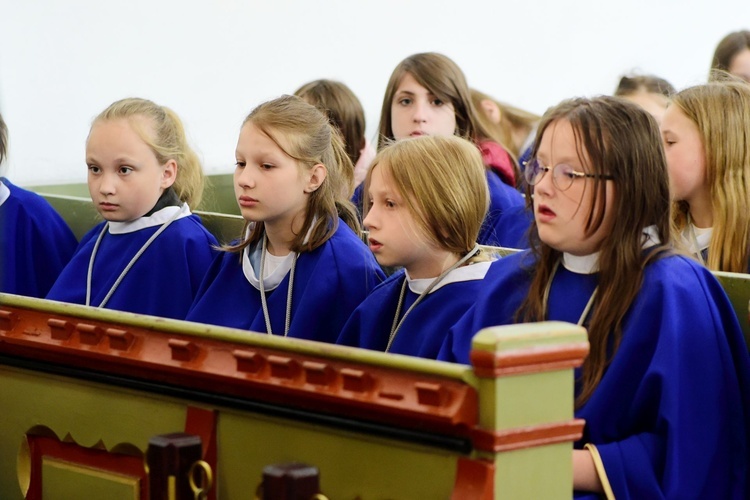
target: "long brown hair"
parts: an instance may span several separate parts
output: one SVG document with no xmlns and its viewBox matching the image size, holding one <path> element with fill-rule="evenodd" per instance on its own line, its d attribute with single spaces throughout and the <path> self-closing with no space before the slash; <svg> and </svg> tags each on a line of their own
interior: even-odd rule
<svg viewBox="0 0 750 500">
<path fill-rule="evenodd" d="M 395 139 L 392 128 L 392 107 L 394 96 L 402 79 L 406 73 L 411 74 L 418 83 L 444 102 L 450 102 L 454 110 L 456 122 L 456 135 L 477 143 L 483 140 L 492 140 L 504 146 L 501 139 L 497 137 L 479 121 L 479 113 L 472 102 L 470 90 L 463 72 L 454 61 L 444 55 L 432 52 L 411 55 L 399 63 L 392 73 L 386 88 L 380 116 L 378 144 L 376 149 L 381 150 Z"/>
<path fill-rule="evenodd" d="M 291 243 L 291 250 L 295 252 L 312 251 L 327 241 L 337 230 L 339 217 L 359 235 L 362 231 L 354 206 L 344 195 L 346 185 L 351 183 L 353 168 L 344 148 L 343 142 L 339 134 L 320 110 L 296 96 L 285 95 L 259 105 L 244 120 L 243 125 L 251 123 L 270 139 L 287 155 L 297 161 L 300 167 L 309 169 L 318 164 L 324 164 L 328 173 L 318 189 L 309 194 L 304 222 L 300 231 Z M 260 240 L 264 233 L 264 223 L 247 221 L 243 231 L 244 239 L 237 244 L 224 247 L 227 251 L 239 252 Z M 306 243 L 305 238 L 310 230 L 310 237 Z"/>
<path fill-rule="evenodd" d="M 581 98 L 564 101 L 546 112 L 539 126 L 532 157 L 536 157 L 545 130 L 553 123 L 564 119 L 573 127 L 579 157 L 590 173 L 614 176 L 614 194 L 611 207 L 616 222 L 599 249 L 599 289 L 588 329 L 590 353 L 583 367 L 581 390 L 576 401 L 578 408 L 588 400 L 601 379 L 622 338 L 622 321 L 641 287 L 645 265 L 667 252 L 670 246 L 670 197 L 667 167 L 657 124 L 652 116 L 636 105 L 614 97 L 604 96 L 590 99 Z M 517 319 L 525 321 L 541 321 L 545 316 L 542 298 L 554 266 L 561 257 L 561 252 L 540 241 L 534 222 L 531 230 L 533 251 L 536 257 L 529 293 L 517 312 Z M 606 179 L 586 179 L 587 186 L 592 186 L 592 203 L 586 226 L 586 235 L 592 235 L 604 222 L 604 208 L 606 204 Z M 644 252 L 643 228 L 654 225 L 661 244 Z M 530 186 L 527 199 L 532 200 Z"/>
<path fill-rule="evenodd" d="M 332 80 L 321 79 L 306 83 L 294 93 L 326 114 L 331 122 L 340 132 L 345 144 L 346 152 L 354 166 L 358 161 L 362 150 L 365 146 L 365 132 L 366 126 L 364 110 L 360 101 L 350 88 L 343 83 Z"/>
<path fill-rule="evenodd" d="M 741 31 L 732 32 L 726 35 L 718 44 L 713 55 L 709 75 L 709 81 L 714 80 L 717 74 L 714 70 L 719 70 L 728 71 L 734 57 L 740 52 L 746 49 L 750 49 L 750 31 L 746 30 L 739 30 Z"/>
</svg>

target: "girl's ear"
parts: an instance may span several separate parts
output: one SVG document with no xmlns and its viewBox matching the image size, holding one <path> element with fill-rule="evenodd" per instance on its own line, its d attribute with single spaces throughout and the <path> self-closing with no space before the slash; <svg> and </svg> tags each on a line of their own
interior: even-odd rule
<svg viewBox="0 0 750 500">
<path fill-rule="evenodd" d="M 481 109 L 493 124 L 499 124 L 501 120 L 502 113 L 497 104 L 493 101 L 489 99 L 485 99 L 480 102 Z"/>
<path fill-rule="evenodd" d="M 324 181 L 327 176 L 327 170 L 325 166 L 319 163 L 315 165 L 308 171 L 309 177 L 307 184 L 304 189 L 304 192 L 309 194 L 317 190 L 321 185 Z"/>
<path fill-rule="evenodd" d="M 176 162 L 174 159 L 170 159 L 165 163 L 163 167 L 164 169 L 162 174 L 161 185 L 162 189 L 166 189 L 173 185 L 176 179 L 177 171 L 178 167 Z"/>
</svg>

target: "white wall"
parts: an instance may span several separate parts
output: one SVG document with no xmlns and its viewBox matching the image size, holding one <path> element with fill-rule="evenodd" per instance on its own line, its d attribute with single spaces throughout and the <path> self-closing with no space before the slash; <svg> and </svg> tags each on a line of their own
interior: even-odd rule
<svg viewBox="0 0 750 500">
<path fill-rule="evenodd" d="M 414 52 L 439 51 L 454 59 L 466 73 L 469 84 L 506 101 L 539 113 L 567 96 L 612 93 L 620 74 L 635 69 L 663 76 L 679 88 L 704 81 L 716 43 L 729 31 L 750 28 L 750 0 L 634 0 L 630 2 L 535 0 L 438 1 L 434 0 L 131 0 L 122 3 L 96 0 L 0 0 L 0 109 L 10 129 L 10 158 L 5 166 L 7 175 L 20 185 L 85 181 L 84 146 L 91 119 L 113 101 L 128 96 L 146 97 L 174 109 L 184 120 L 193 143 L 203 158 L 207 173 L 232 172 L 235 143 L 242 119 L 256 104 L 284 93 L 291 93 L 304 82 L 320 78 L 340 79 L 352 88 L 365 106 L 369 136 L 374 137 L 385 85 L 395 64 Z"/>
</svg>

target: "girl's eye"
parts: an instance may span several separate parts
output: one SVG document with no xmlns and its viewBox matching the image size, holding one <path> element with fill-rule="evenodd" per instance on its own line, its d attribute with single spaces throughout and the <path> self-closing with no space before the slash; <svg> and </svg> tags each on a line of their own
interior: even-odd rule
<svg viewBox="0 0 750 500">
<path fill-rule="evenodd" d="M 403 106 L 407 106 L 407 105 L 411 104 L 412 100 L 409 98 L 402 98 L 398 100 L 398 103 Z"/>
<path fill-rule="evenodd" d="M 384 204 L 387 208 L 393 208 L 397 205 L 391 200 L 386 200 Z"/>
<path fill-rule="evenodd" d="M 237 166 L 235 167 L 241 169 L 244 168 L 246 166 L 246 162 L 238 160 L 235 165 Z"/>
<path fill-rule="evenodd" d="M 119 168 L 118 171 L 121 175 L 128 175 L 133 172 L 133 168 L 128 166 L 123 166 Z"/>
<path fill-rule="evenodd" d="M 263 170 L 269 170 L 275 167 L 274 166 L 274 165 L 267 163 L 262 163 L 259 167 Z"/>
<path fill-rule="evenodd" d="M 99 167 L 95 165 L 90 165 L 89 164 L 88 169 L 92 174 L 97 174 L 101 171 Z"/>
<path fill-rule="evenodd" d="M 432 101 L 433 105 L 440 107 L 440 106 L 444 105 L 444 101 L 443 101 L 440 99 L 437 98 Z"/>
</svg>

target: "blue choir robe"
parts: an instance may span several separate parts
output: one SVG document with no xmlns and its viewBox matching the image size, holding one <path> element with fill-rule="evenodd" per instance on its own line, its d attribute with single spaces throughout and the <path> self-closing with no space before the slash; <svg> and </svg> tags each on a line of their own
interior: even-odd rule
<svg viewBox="0 0 750 500">
<path fill-rule="evenodd" d="M 498 174 L 493 171 L 487 170 L 487 177 L 490 199 L 490 205 L 478 237 L 478 243 L 482 245 L 496 246 L 521 249 L 529 247 L 527 232 L 533 219 L 533 214 L 525 206 L 525 200 L 519 191 L 504 183 Z"/>
<path fill-rule="evenodd" d="M 339 220 L 337 229 L 331 238 L 311 252 L 301 252 L 297 260 L 294 276 L 290 325 L 288 336 L 331 343 L 335 342 L 346 320 L 373 288 L 385 279 L 380 267 L 367 247 L 343 221 Z M 207 274 L 196 299 L 186 319 L 192 321 L 267 333 L 260 292 L 245 276 L 242 265 L 243 254 L 223 252 L 216 258 Z M 272 332 L 276 335 L 284 335 L 289 279 L 288 271 L 276 288 L 266 294 Z"/>
<path fill-rule="evenodd" d="M 410 312 L 399 329 L 388 352 L 410 355 L 430 359 L 436 359 L 447 331 L 471 306 L 482 289 L 484 277 L 491 262 L 480 262 L 453 270 Z M 403 283 L 407 278 L 405 270 L 401 270 L 375 289 L 354 312 L 343 329 L 337 343 L 385 352 L 387 346 Z M 399 316 L 400 320 L 432 279 L 420 280 L 409 280 Z"/>
<path fill-rule="evenodd" d="M 110 228 L 102 239 L 95 258 L 92 275 L 91 306 L 99 307 L 111 288 L 133 257 L 153 234 L 174 214 L 173 209 L 182 210 L 181 217 L 173 221 L 150 245 L 131 268 L 106 304 L 105 308 L 183 320 L 217 251 L 213 248 L 219 244 L 202 224 L 198 216 L 191 214 L 186 204 L 181 207 L 167 207 L 150 216 L 126 223 L 110 223 Z M 88 267 L 95 243 L 106 221 L 96 226 L 83 237 L 75 255 L 48 294 L 48 299 L 85 305 Z M 125 232 L 112 234 L 112 225 L 123 228 Z"/>
<path fill-rule="evenodd" d="M 619 499 L 666 498 L 747 498 L 750 412 L 750 358 L 735 314 L 721 286 L 709 271 L 688 257 L 668 256 L 649 264 L 640 290 L 624 319 L 621 343 L 603 377 L 591 397 L 575 414 L 586 421 L 583 437 L 574 447 L 579 448 L 588 443 L 595 446 L 615 497 Z M 471 337 L 483 327 L 512 323 L 515 312 L 528 292 L 530 280 L 528 264 L 532 259 L 528 251 L 502 258 L 494 263 L 484 282 L 491 284 L 472 309 L 451 329 L 438 358 L 468 363 Z M 597 283 L 597 275 L 576 274 L 559 266 L 549 297 L 548 319 L 576 323 Z"/>
<path fill-rule="evenodd" d="M 14 185 L 3 177 L 0 181 L 0 292 L 16 294 L 41 298 L 45 296 L 73 254 L 78 243 L 76 237 L 62 218 L 44 198 L 35 193 L 25 190 Z"/>
</svg>

